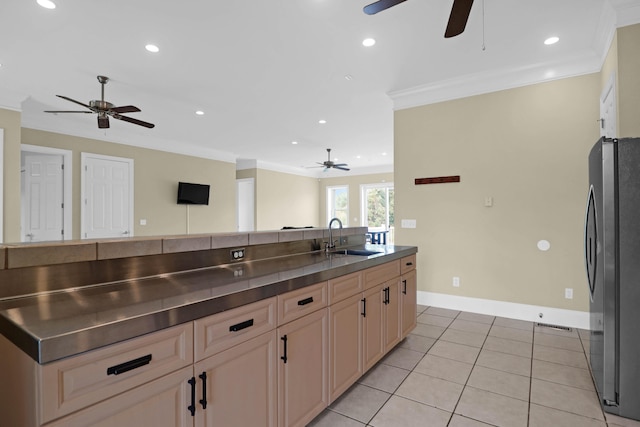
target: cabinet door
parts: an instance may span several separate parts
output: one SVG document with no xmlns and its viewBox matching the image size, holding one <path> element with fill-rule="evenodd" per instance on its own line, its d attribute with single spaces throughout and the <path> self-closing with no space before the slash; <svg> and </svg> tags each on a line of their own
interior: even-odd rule
<svg viewBox="0 0 640 427">
<path fill-rule="evenodd" d="M 328 309 L 324 308 L 282 326 L 278 328 L 278 353 L 280 357 L 278 361 L 278 426 L 289 427 L 305 426 L 328 405 Z"/>
<path fill-rule="evenodd" d="M 401 339 L 401 308 L 400 299 L 401 292 L 400 279 L 397 278 L 386 283 L 386 303 L 384 306 L 385 343 L 384 352 L 386 353 L 392 349 Z"/>
<path fill-rule="evenodd" d="M 196 389 L 198 396 L 196 400 L 196 427 L 229 426 L 276 427 L 277 411 L 276 399 L 277 393 L 276 358 L 277 354 L 275 329 L 199 362 L 195 366 Z M 206 404 L 199 402 L 205 399 L 203 389 L 206 393 Z"/>
<path fill-rule="evenodd" d="M 384 324 L 384 283 L 367 290 L 363 294 L 363 356 L 364 372 L 371 368 L 384 354 L 385 345 L 384 336 L 385 329 Z"/>
<path fill-rule="evenodd" d="M 187 408 L 191 393 L 188 381 L 192 376 L 192 366 L 189 366 L 166 376 L 121 394 L 51 423 L 46 427 L 185 427 L 193 425 L 193 419 Z"/>
<path fill-rule="evenodd" d="M 417 274 L 416 270 L 413 270 L 401 277 L 401 290 L 402 310 L 401 308 L 402 316 L 402 338 L 406 337 L 416 326 L 417 318 Z"/>
<path fill-rule="evenodd" d="M 362 342 L 362 294 L 358 294 L 333 305 L 329 309 L 329 350 L 330 354 L 329 367 L 330 379 L 329 377 L 330 397 L 329 402 L 331 403 L 361 377 L 363 373 Z"/>
</svg>

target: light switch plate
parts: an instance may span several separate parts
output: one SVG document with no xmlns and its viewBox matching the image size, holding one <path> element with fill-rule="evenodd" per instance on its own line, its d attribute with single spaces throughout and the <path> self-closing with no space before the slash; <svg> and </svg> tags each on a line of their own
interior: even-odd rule
<svg viewBox="0 0 640 427">
<path fill-rule="evenodd" d="M 416 220 L 414 219 L 402 219 L 401 222 L 401 227 L 404 228 L 416 228 Z"/>
</svg>

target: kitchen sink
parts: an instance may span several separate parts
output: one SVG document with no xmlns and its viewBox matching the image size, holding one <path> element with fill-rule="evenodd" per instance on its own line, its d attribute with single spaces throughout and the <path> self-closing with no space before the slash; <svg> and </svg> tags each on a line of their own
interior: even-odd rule
<svg viewBox="0 0 640 427">
<path fill-rule="evenodd" d="M 359 249 L 342 249 L 338 250 L 334 250 L 330 253 L 337 254 L 348 255 L 365 256 L 369 256 L 383 253 L 384 252 Z"/>
</svg>

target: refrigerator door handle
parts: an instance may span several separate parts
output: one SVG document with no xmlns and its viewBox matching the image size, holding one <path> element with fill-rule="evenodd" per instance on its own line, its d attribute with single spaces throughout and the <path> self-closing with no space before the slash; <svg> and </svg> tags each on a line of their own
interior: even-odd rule
<svg viewBox="0 0 640 427">
<path fill-rule="evenodd" d="M 593 303 L 593 296 L 594 298 L 597 264 L 597 246 L 598 236 L 596 212 L 595 206 L 594 187 L 591 185 L 588 193 L 585 217 L 584 243 L 585 253 L 585 269 L 588 282 L 590 298 Z"/>
</svg>

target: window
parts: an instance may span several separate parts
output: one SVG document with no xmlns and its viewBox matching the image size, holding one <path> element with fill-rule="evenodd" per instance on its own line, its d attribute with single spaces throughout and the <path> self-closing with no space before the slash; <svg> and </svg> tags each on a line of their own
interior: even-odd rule
<svg viewBox="0 0 640 427">
<path fill-rule="evenodd" d="M 361 216 L 363 220 L 363 226 L 367 226 L 370 231 L 388 231 L 388 235 L 386 238 L 387 243 L 393 244 L 394 220 L 394 188 L 393 183 L 383 183 L 379 184 L 369 184 L 361 186 L 361 196 L 362 200 L 361 205 L 362 209 Z"/>
<path fill-rule="evenodd" d="M 332 187 L 327 187 L 327 223 L 331 218 L 336 218 L 340 219 L 344 227 L 348 226 L 349 210 L 349 203 L 348 186 L 334 186 Z"/>
</svg>

